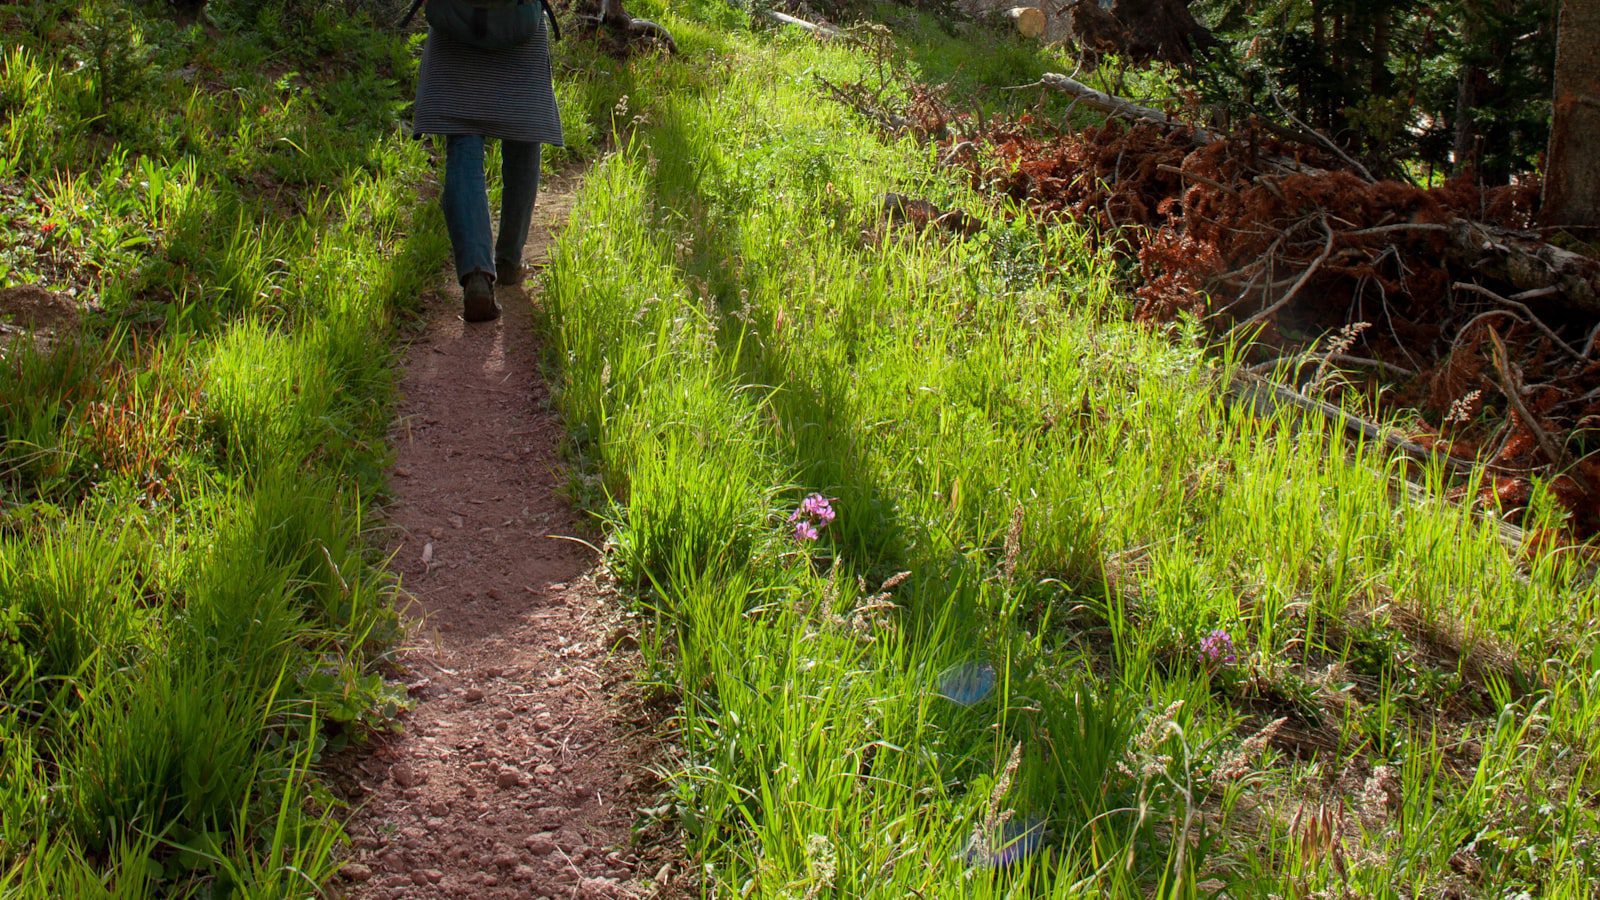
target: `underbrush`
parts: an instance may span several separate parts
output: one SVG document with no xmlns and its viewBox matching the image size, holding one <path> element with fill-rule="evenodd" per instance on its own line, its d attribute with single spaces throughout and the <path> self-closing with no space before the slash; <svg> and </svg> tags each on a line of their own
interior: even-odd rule
<svg viewBox="0 0 1600 900">
<path fill-rule="evenodd" d="M 398 700 L 372 669 L 397 635 L 392 583 L 362 532 L 364 508 L 379 491 L 391 374 L 385 338 L 446 255 L 441 224 L 421 188 L 430 163 L 425 146 L 404 138 L 400 120 L 415 68 L 409 41 L 322 7 L 215 3 L 208 19 L 180 25 L 165 4 L 31 2 L 0 6 L 0 230 L 0 285 L 35 284 L 73 312 L 48 333 L 7 334 L 0 360 L 0 891 L 17 896 L 312 896 L 337 867 L 338 806 L 315 776 L 322 754 L 392 715 Z"/>
<path fill-rule="evenodd" d="M 1569 554 L 1515 558 L 1471 511 L 1395 492 L 1388 454 L 1285 411 L 1263 419 L 1220 399 L 1236 361 L 1203 350 L 1194 324 L 1175 341 L 1129 322 L 1108 258 L 1070 225 L 1041 229 L 1020 209 L 994 210 L 912 139 L 887 144 L 818 86 L 883 77 L 875 51 L 787 34 L 753 35 L 721 4 L 663 7 L 636 9 L 671 28 L 683 53 L 579 69 L 576 90 L 619 147 L 591 171 L 551 260 L 545 307 L 562 408 L 587 475 L 577 486 L 605 510 L 611 565 L 659 625 L 644 646 L 679 739 L 672 804 L 657 811 L 685 829 L 704 894 L 773 897 L 1495 895 L 1588 896 L 1600 872 L 1593 758 L 1600 749 L 1600 650 L 1595 589 Z M 906 227 L 881 214 L 888 191 L 985 218 L 970 237 Z M 907 46 L 904 55 L 986 52 L 983 35 Z M 1020 84 L 1038 76 L 1026 58 L 990 77 Z"/>
</svg>

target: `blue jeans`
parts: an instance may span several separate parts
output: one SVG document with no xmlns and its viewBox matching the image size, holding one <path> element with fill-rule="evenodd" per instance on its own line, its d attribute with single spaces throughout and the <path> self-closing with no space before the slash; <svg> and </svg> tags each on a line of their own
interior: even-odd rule
<svg viewBox="0 0 1600 900">
<path fill-rule="evenodd" d="M 484 164 L 484 137 L 477 135 L 448 135 L 446 143 L 446 169 L 442 204 L 453 249 L 457 277 L 463 283 L 469 274 L 481 272 L 495 278 L 496 270 L 513 268 L 521 264 L 523 246 L 527 238 L 540 176 L 540 143 L 502 140 L 502 200 L 499 238 L 493 241 Z"/>
</svg>

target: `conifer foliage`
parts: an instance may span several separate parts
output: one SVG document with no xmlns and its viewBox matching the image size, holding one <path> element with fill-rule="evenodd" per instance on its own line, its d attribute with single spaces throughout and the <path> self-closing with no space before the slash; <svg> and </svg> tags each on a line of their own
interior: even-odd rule
<svg viewBox="0 0 1600 900">
<path fill-rule="evenodd" d="M 1203 89 L 1238 115 L 1265 114 L 1301 130 L 1315 129 L 1394 175 L 1406 170 L 1398 163 L 1413 162 L 1422 174 L 1472 172 L 1488 184 L 1506 184 L 1514 174 L 1534 171 L 1546 144 L 1556 41 L 1556 9 L 1553 0 L 1450 0 L 1429 3 L 1418 0 L 1199 0 L 1194 6 L 1224 40 L 1209 60 Z"/>
</svg>

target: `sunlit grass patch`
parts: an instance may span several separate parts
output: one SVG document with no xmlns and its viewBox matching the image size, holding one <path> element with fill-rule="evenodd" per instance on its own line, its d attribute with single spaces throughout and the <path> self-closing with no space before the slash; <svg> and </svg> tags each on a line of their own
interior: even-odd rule
<svg viewBox="0 0 1600 900">
<path fill-rule="evenodd" d="M 1600 599 L 1571 558 L 1520 559 L 1471 511 L 1399 491 L 1384 453 L 1289 412 L 1263 417 L 1225 399 L 1231 356 L 1205 352 L 1194 327 L 1169 337 L 1124 322 L 1109 259 L 1088 253 L 1081 235 L 982 202 L 913 142 L 883 143 L 863 120 L 826 100 L 814 77 L 861 78 L 878 64 L 871 51 L 787 35 L 702 37 L 696 11 L 665 11 L 685 56 L 609 63 L 611 91 L 628 96 L 623 144 L 592 171 L 552 259 L 545 309 L 574 449 L 594 469 L 611 532 L 612 562 L 661 625 L 649 649 L 680 702 L 676 808 L 708 892 L 771 896 L 1299 895 L 1319 890 L 1417 894 L 1517 890 L 1581 897 L 1596 875 L 1594 621 Z M 885 191 L 929 197 L 988 219 L 973 237 L 917 232 L 879 217 Z M 923 70 L 962 71 L 954 55 L 980 44 L 895 29 Z M 813 536 L 793 516 L 810 494 L 828 498 L 834 517 Z M 615 124 L 621 101 L 591 107 Z M 984 68 L 961 88 L 984 90 Z"/>
<path fill-rule="evenodd" d="M 398 635 L 391 582 L 364 534 L 364 507 L 380 490 L 392 360 L 386 346 L 396 312 L 406 312 L 446 254 L 440 220 L 423 190 L 431 155 L 399 128 L 414 61 L 410 42 L 348 15 L 284 16 L 280 5 L 213 3 L 207 24 L 177 25 L 162 7 L 53 2 L 0 5 L 7 46 L 0 64 L 0 228 L 19 237 L 0 250 L 0 284 L 36 284 L 77 307 L 72 326 L 46 342 L 17 340 L 0 347 L 0 659 L 0 893 L 24 896 L 315 895 L 337 867 L 340 809 L 316 777 L 325 752 L 380 724 L 399 701 L 373 668 Z"/>
</svg>

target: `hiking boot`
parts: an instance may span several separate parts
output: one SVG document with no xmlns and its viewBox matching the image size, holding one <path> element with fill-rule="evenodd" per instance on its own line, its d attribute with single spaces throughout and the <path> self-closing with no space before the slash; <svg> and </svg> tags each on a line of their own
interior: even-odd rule
<svg viewBox="0 0 1600 900">
<path fill-rule="evenodd" d="M 522 284 L 527 274 L 526 269 L 523 265 L 497 261 L 496 265 L 497 283 L 509 287 L 514 287 Z"/>
<path fill-rule="evenodd" d="M 500 316 L 501 308 L 494 295 L 493 283 L 488 275 L 482 272 L 472 272 L 463 283 L 463 319 L 468 322 L 484 322 L 494 320 Z"/>
</svg>

